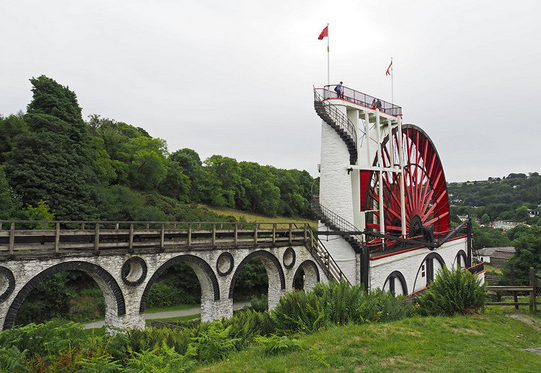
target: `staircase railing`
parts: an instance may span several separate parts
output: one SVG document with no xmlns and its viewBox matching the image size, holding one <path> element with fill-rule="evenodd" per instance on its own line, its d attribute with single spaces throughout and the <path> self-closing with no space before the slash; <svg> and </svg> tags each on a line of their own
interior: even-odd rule
<svg viewBox="0 0 541 373">
<path fill-rule="evenodd" d="M 323 244 L 318 238 L 314 237 L 313 232 L 311 232 L 309 244 L 307 245 L 309 250 L 314 258 L 319 264 L 324 271 L 327 277 L 332 280 L 341 281 L 347 281 L 351 286 L 351 282 L 347 278 L 338 265 L 334 260 L 328 251 Z"/>
<path fill-rule="evenodd" d="M 320 204 L 318 196 L 312 196 L 311 206 L 312 210 L 317 217 L 326 225 L 331 229 L 336 231 L 345 232 L 357 232 L 360 230 L 347 220 L 337 214 L 331 210 Z M 356 250 L 360 249 L 363 244 L 362 239 L 359 239 L 358 235 L 345 235 L 345 239 L 353 245 Z"/>
<path fill-rule="evenodd" d="M 356 127 L 347 116 L 334 105 L 329 102 L 323 100 L 323 98 L 314 87 L 314 107 L 318 115 L 337 132 L 347 145 L 350 156 L 350 164 L 356 164 L 358 155 L 358 141 Z"/>
</svg>

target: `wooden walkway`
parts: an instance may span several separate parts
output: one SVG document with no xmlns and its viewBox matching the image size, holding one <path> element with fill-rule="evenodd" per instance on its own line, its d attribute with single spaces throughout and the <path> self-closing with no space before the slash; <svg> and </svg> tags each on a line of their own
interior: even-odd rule
<svg viewBox="0 0 541 373">
<path fill-rule="evenodd" d="M 190 249 L 230 248 L 252 246 L 282 246 L 305 245 L 310 239 L 312 231 L 307 223 L 235 223 L 213 222 L 161 222 L 79 221 L 0 221 L 0 256 L 23 254 L 65 253 L 91 250 L 98 254 L 103 250 L 122 249 L 132 252 L 137 249 L 151 248 L 161 250 L 171 249 L 175 250 Z"/>
</svg>

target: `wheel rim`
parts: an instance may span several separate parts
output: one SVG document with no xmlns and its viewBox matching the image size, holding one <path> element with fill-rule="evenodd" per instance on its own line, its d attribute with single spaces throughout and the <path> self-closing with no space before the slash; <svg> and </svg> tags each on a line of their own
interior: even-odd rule
<svg viewBox="0 0 541 373">
<path fill-rule="evenodd" d="M 423 234 L 423 227 L 434 226 L 434 234 L 449 230 L 449 205 L 444 172 L 437 152 L 431 140 L 419 127 L 412 125 L 403 125 L 402 130 L 402 159 L 404 167 L 404 197 L 407 237 L 415 237 Z M 372 171 L 366 191 L 365 206 L 365 211 L 371 211 L 372 217 L 368 219 L 367 228 L 379 229 L 380 214 L 379 207 L 383 202 L 385 230 L 388 234 L 401 235 L 402 226 L 399 173 L 383 170 L 382 175 L 383 196 L 380 202 L 378 171 Z M 389 167 L 393 164 L 398 167 L 399 163 L 399 132 L 395 130 L 390 143 L 388 135 L 381 144 L 383 167 Z M 377 156 L 372 165 L 377 166 Z"/>
</svg>

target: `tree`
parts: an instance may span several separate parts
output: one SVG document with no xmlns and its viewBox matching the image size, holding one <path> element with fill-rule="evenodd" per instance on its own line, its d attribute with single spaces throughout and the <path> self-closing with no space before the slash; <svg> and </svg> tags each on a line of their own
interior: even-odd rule
<svg viewBox="0 0 541 373">
<path fill-rule="evenodd" d="M 12 149 L 14 140 L 16 136 L 20 134 L 28 131 L 28 127 L 24 119 L 24 115 L 21 111 L 18 115 L 11 115 L 4 119 L 0 118 L 0 164 L 4 162 L 6 154 Z"/>
<path fill-rule="evenodd" d="M 189 177 L 183 173 L 183 169 L 178 163 L 168 160 L 167 165 L 167 173 L 164 180 L 160 183 L 159 188 L 159 192 L 164 195 L 175 198 L 182 202 L 189 203 L 190 201 L 189 193 L 191 188 L 191 183 Z"/>
<path fill-rule="evenodd" d="M 98 182 L 91 163 L 90 150 L 90 138 L 88 129 L 81 117 L 81 111 L 74 93 L 51 79 L 42 75 L 38 78 L 31 79 L 33 86 L 33 100 L 28 106 L 24 119 L 28 126 L 28 132 L 22 132 L 14 138 L 12 149 L 7 153 L 5 165 L 8 179 L 15 192 L 20 195 L 25 205 L 36 205 L 43 199 L 56 213 L 56 218 L 63 220 L 91 220 L 97 218 L 97 211 L 95 207 L 96 196 L 93 191 Z"/>
<path fill-rule="evenodd" d="M 523 205 L 516 209 L 515 217 L 516 221 L 524 221 L 529 217 L 528 213 L 529 211 L 528 207 Z"/>
<path fill-rule="evenodd" d="M 271 167 L 271 171 L 275 177 L 275 185 L 280 189 L 281 195 L 280 200 L 281 200 L 278 212 L 279 215 L 292 217 L 296 216 L 311 217 L 310 205 L 313 183 L 314 185 L 314 180 L 309 173 L 305 171 L 276 169 L 278 168 Z"/>
<path fill-rule="evenodd" d="M 9 185 L 4 171 L 4 167 L 0 166 L 0 220 L 4 220 L 15 219 L 20 217 L 21 202 L 14 193 L 12 189 Z"/>
<path fill-rule="evenodd" d="M 491 227 L 480 227 L 474 223 L 473 226 L 473 249 L 476 250 L 481 249 L 487 247 L 503 247 L 510 246 L 510 241 L 508 237 L 503 230 L 499 229 L 495 229 Z"/>
<path fill-rule="evenodd" d="M 188 201 L 194 203 L 199 203 L 205 199 L 205 193 L 204 188 L 206 177 L 202 162 L 197 152 L 188 148 L 183 148 L 172 153 L 169 158 L 173 162 L 178 163 L 182 170 L 182 173 L 188 177 L 190 182 L 188 193 Z"/>
<path fill-rule="evenodd" d="M 503 284 L 510 284 L 510 266 L 513 265 L 514 269 L 516 285 L 524 285 L 528 284 L 529 278 L 529 268 L 541 269 L 541 227 L 537 226 L 528 227 L 526 226 L 517 226 L 509 231 L 509 235 L 513 238 L 512 245 L 516 250 L 515 254 L 505 263 L 503 270 Z"/>
<path fill-rule="evenodd" d="M 238 208 L 267 215 L 272 217 L 276 216 L 280 200 L 280 189 L 273 184 L 273 176 L 267 168 L 263 167 L 256 163 L 252 162 L 241 162 L 240 164 L 243 185 L 245 193 L 242 197 L 238 199 L 236 204 Z"/>
<path fill-rule="evenodd" d="M 207 178 L 205 183 L 206 201 L 215 206 L 235 207 L 235 201 L 243 197 L 244 191 L 242 187 L 241 176 L 241 170 L 238 163 L 235 159 L 218 155 L 214 155 L 205 160 L 205 169 Z"/>
<path fill-rule="evenodd" d="M 137 190 L 148 191 L 155 190 L 165 178 L 167 174 L 166 160 L 167 158 L 167 146 L 165 141 L 161 139 L 157 139 L 141 136 L 130 140 L 129 146 L 130 154 L 128 166 L 129 180 L 129 185 Z"/>
<path fill-rule="evenodd" d="M 125 186 L 117 185 L 105 188 L 101 188 L 100 193 L 100 210 L 104 218 L 108 220 L 121 221 L 160 221 L 169 220 L 166 214 L 162 209 L 147 203 L 146 196 L 132 190 Z"/>
</svg>

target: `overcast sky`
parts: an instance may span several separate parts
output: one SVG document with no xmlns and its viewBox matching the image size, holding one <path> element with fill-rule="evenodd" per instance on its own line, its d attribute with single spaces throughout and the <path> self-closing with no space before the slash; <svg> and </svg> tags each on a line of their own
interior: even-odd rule
<svg viewBox="0 0 541 373">
<path fill-rule="evenodd" d="M 85 120 L 92 114 L 144 128 L 152 136 L 166 140 L 170 152 L 183 148 L 193 148 L 203 160 L 214 154 L 281 168 L 306 170 L 316 177 L 320 154 L 321 121 L 313 109 L 313 88 L 327 84 L 327 40 L 317 40 L 322 29 L 329 23 L 331 84 L 343 80 L 345 86 L 391 101 L 391 80 L 385 73 L 392 57 L 394 62 L 394 103 L 403 107 L 404 122 L 419 125 L 430 137 L 438 150 L 448 181 L 484 180 L 519 172 L 541 172 L 541 20 L 541 0 L 374 1 L 268 0 L 151 0 L 46 0 L 0 0 L 1 61 L 0 66 L 0 113 L 5 116 L 25 110 L 32 97 L 29 79 L 43 74 L 76 92 Z"/>
</svg>

